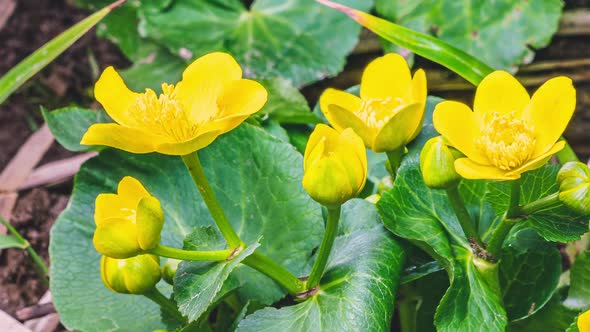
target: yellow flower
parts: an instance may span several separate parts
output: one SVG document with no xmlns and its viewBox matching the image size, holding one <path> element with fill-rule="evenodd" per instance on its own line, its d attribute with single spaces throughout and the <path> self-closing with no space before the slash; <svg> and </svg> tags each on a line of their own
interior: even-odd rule
<svg viewBox="0 0 590 332">
<path fill-rule="evenodd" d="M 101 261 L 101 277 L 106 287 L 116 293 L 135 294 L 143 294 L 154 288 L 161 278 L 159 260 L 158 256 L 147 254 L 125 259 L 118 259 L 102 256 Z"/>
<path fill-rule="evenodd" d="M 118 194 L 100 194 L 96 199 L 94 219 L 97 227 L 95 232 L 93 241 L 97 251 L 106 256 L 114 258 L 126 258 L 135 256 L 145 251 L 153 248 L 159 244 L 164 221 L 164 215 L 159 202 L 155 197 L 151 196 L 138 180 L 128 176 L 121 180 L 118 187 Z"/>
<path fill-rule="evenodd" d="M 453 146 L 467 157 L 455 160 L 455 168 L 462 177 L 470 179 L 509 180 L 519 178 L 523 172 L 535 169 L 546 163 L 553 154 L 561 150 L 566 145 L 564 141 L 557 142 L 564 131 L 575 109 L 576 93 L 571 80 L 565 77 L 556 77 L 544 83 L 531 98 L 522 85 L 509 73 L 502 71 L 495 71 L 486 77 L 477 88 L 475 96 L 473 113 L 469 107 L 459 102 L 445 101 L 438 104 L 434 112 L 433 119 L 436 130 Z"/>
<path fill-rule="evenodd" d="M 577 323 L 578 326 L 579 332 L 590 332 L 590 310 L 589 310 L 578 316 Z"/>
<path fill-rule="evenodd" d="M 365 146 L 376 152 L 386 152 L 402 148 L 419 134 L 423 121 L 427 93 L 425 72 L 420 69 L 412 77 L 406 61 L 401 55 L 391 53 L 376 59 L 367 66 L 363 73 L 360 86 L 360 97 L 336 89 L 327 89 L 320 98 L 320 108 L 331 124 L 336 130 L 341 131 L 347 128 L 351 128 L 363 139 Z"/>
<path fill-rule="evenodd" d="M 181 81 L 174 85 L 162 84 L 163 93 L 158 96 L 153 90 L 147 89 L 143 94 L 130 91 L 116 71 L 111 66 L 105 70 L 95 85 L 95 96 L 115 123 L 92 125 L 82 138 L 81 144 L 90 145 L 104 145 L 135 153 L 157 152 L 170 155 L 185 155 L 206 147 L 220 135 L 232 130 L 244 121 L 250 115 L 260 110 L 267 100 L 267 93 L 263 86 L 252 80 L 242 79 L 242 69 L 230 55 L 223 53 L 211 53 L 196 60 L 186 68 Z"/>
<path fill-rule="evenodd" d="M 337 206 L 358 195 L 363 188 L 367 177 L 367 162 L 366 151 L 361 138 L 350 128 L 346 129 L 340 133 L 325 125 L 321 124 L 316 126 L 310 137 L 305 150 L 304 159 L 304 169 L 303 186 L 312 198 L 322 204 L 330 207 Z"/>
</svg>

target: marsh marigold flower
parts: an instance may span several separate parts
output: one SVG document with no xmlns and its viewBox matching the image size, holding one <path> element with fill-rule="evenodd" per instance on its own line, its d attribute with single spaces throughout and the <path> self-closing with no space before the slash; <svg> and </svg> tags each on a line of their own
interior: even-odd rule
<svg viewBox="0 0 590 332">
<path fill-rule="evenodd" d="M 319 124 L 311 134 L 305 150 L 304 159 L 304 169 L 303 186 L 313 199 L 326 206 L 337 206 L 358 195 L 363 188 L 367 177 L 367 162 L 366 151 L 362 139 L 350 128 L 344 130 L 340 133 L 326 125 Z"/>
<path fill-rule="evenodd" d="M 564 148 L 565 142 L 559 140 L 575 110 L 576 93 L 569 78 L 557 77 L 546 82 L 530 97 L 524 87 L 509 73 L 502 71 L 495 71 L 483 79 L 476 91 L 473 111 L 467 106 L 459 102 L 445 101 L 438 104 L 435 109 L 433 119 L 436 130 L 454 147 L 467 156 L 454 161 L 456 170 L 462 177 L 470 179 L 510 180 L 520 178 L 522 173 L 539 167 L 546 163 L 552 155 Z"/>
<path fill-rule="evenodd" d="M 159 257 L 154 255 L 146 254 L 124 259 L 117 259 L 104 256 L 101 259 L 101 277 L 106 287 L 116 293 L 135 294 L 143 294 L 154 288 L 161 278 L 159 261 Z"/>
<path fill-rule="evenodd" d="M 423 121 L 427 92 L 425 72 L 419 69 L 412 78 L 408 65 L 402 56 L 392 53 L 376 59 L 367 66 L 363 73 L 360 86 L 360 98 L 347 92 L 334 89 L 327 89 L 320 98 L 320 108 L 330 123 L 336 130 L 341 131 L 347 128 L 352 128 L 363 140 L 366 147 L 376 152 L 386 152 L 402 148 L 419 134 Z"/>
<path fill-rule="evenodd" d="M 211 53 L 196 60 L 186 68 L 182 76 L 182 80 L 175 85 L 162 84 L 162 92 L 159 96 L 149 88 L 143 94 L 130 91 L 113 67 L 108 67 L 102 74 L 95 86 L 95 96 L 115 123 L 92 125 L 82 138 L 81 144 L 109 146 L 134 153 L 142 153 L 157 152 L 170 155 L 185 155 L 205 147 L 215 140 L 218 136 L 233 129 L 243 122 L 247 117 L 261 109 L 267 99 L 267 93 L 264 87 L 255 81 L 242 79 L 242 69 L 230 55 L 223 53 Z"/>
<path fill-rule="evenodd" d="M 134 178 L 127 176 L 120 181 L 117 194 L 101 194 L 96 198 L 94 219 L 97 227 L 93 239 L 96 250 L 105 256 L 122 259 L 135 256 L 155 247 L 159 244 L 164 221 L 164 215 L 159 202 L 155 197 L 151 196 L 139 181 Z"/>
<path fill-rule="evenodd" d="M 590 332 L 590 310 L 588 310 L 580 315 L 577 320 L 577 323 L 579 332 Z"/>
</svg>

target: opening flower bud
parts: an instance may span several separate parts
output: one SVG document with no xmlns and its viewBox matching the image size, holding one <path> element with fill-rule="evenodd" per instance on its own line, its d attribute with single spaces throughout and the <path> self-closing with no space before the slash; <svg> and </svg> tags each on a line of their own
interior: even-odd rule
<svg viewBox="0 0 590 332">
<path fill-rule="evenodd" d="M 441 136 L 432 138 L 425 143 L 420 155 L 420 166 L 424 182 L 428 187 L 436 189 L 446 189 L 457 185 L 461 178 L 461 176 L 456 172 L 454 164 L 456 158 L 460 156 L 460 153 L 446 145 L 443 138 Z"/>
<path fill-rule="evenodd" d="M 319 124 L 310 136 L 304 155 L 304 170 L 303 187 L 314 200 L 328 207 L 338 206 L 358 195 L 365 185 L 367 174 L 367 162 L 366 151 L 362 139 L 350 128 L 346 129 L 340 133 L 325 125 Z"/>
<path fill-rule="evenodd" d="M 561 202 L 569 208 L 581 214 L 590 214 L 590 170 L 586 164 L 579 162 L 569 162 L 564 164 L 558 173 L 557 180 L 559 187 L 559 198 Z"/>
<path fill-rule="evenodd" d="M 159 261 L 159 257 L 154 255 L 147 254 L 125 259 L 118 259 L 105 256 L 101 257 L 101 277 L 106 287 L 116 293 L 135 294 L 144 294 L 154 288 L 161 278 Z"/>
<path fill-rule="evenodd" d="M 164 215 L 159 202 L 155 197 L 151 196 L 139 181 L 131 177 L 125 177 L 120 181 L 117 194 L 101 194 L 97 197 L 94 218 L 97 227 L 94 236 L 94 244 L 97 251 L 106 256 L 121 259 L 135 256 L 158 245 L 164 222 Z"/>
<path fill-rule="evenodd" d="M 177 270 L 178 266 L 182 261 L 177 259 L 169 258 L 168 258 L 162 267 L 162 276 L 165 281 L 170 284 L 173 285 L 173 280 Z"/>
</svg>

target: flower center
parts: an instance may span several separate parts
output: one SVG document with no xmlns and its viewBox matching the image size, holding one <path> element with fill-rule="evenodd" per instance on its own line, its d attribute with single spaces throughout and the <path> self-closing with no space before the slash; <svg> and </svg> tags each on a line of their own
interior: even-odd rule
<svg viewBox="0 0 590 332">
<path fill-rule="evenodd" d="M 156 135 L 164 136 L 172 138 L 176 141 L 185 141 L 195 136 L 198 126 L 198 124 L 190 120 L 190 115 L 178 99 L 174 85 L 164 83 L 162 86 L 162 93 L 158 96 L 152 89 L 146 89 L 146 92 L 138 96 L 135 102 L 130 108 L 130 113 L 141 126 Z"/>
<path fill-rule="evenodd" d="M 396 109 L 402 104 L 402 100 L 399 98 L 386 97 L 388 98 L 373 98 L 362 101 L 360 109 L 355 113 L 368 127 L 373 128 L 380 129 L 397 113 Z"/>
<path fill-rule="evenodd" d="M 485 113 L 484 120 L 484 125 L 481 131 L 481 136 L 475 139 L 476 147 L 483 151 L 491 163 L 502 170 L 511 170 L 521 166 L 532 156 L 536 141 L 532 126 L 529 125 L 524 121 L 515 117 L 514 112 L 504 114 L 496 112 Z"/>
</svg>

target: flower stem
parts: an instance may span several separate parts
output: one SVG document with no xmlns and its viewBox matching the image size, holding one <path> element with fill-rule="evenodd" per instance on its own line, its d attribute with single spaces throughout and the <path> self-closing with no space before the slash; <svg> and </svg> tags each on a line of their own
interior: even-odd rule
<svg viewBox="0 0 590 332">
<path fill-rule="evenodd" d="M 243 243 L 232 227 L 228 219 L 222 209 L 207 179 L 199 159 L 197 151 L 181 157 L 183 160 L 203 198 L 203 199 L 219 229 L 231 248 L 233 249 L 243 245 Z"/>
<path fill-rule="evenodd" d="M 309 291 L 318 285 L 324 272 L 335 239 L 337 234 L 339 220 L 341 211 L 341 207 L 339 206 L 335 208 L 328 208 L 328 213 L 325 233 L 320 247 L 319 252 L 309 277 L 306 283 L 306 287 Z"/>
<path fill-rule="evenodd" d="M 304 283 L 283 267 L 268 257 L 256 251 L 252 254 L 244 259 L 243 263 L 255 269 L 269 277 L 286 289 L 291 294 L 295 294 L 303 292 L 305 290 Z"/>
<path fill-rule="evenodd" d="M 450 188 L 446 189 L 446 192 L 452 207 L 453 208 L 463 230 L 467 238 L 474 240 L 477 244 L 481 246 L 482 244 L 481 240 L 472 220 L 465 206 L 465 204 L 458 190 L 458 186 L 453 186 Z"/>
<path fill-rule="evenodd" d="M 520 220 L 519 216 L 522 212 L 519 206 L 520 194 L 520 180 L 514 180 L 511 184 L 511 189 L 510 204 L 506 213 L 494 231 L 487 247 L 487 251 L 496 257 L 498 257 L 505 239 L 514 225 Z"/>
<path fill-rule="evenodd" d="M 148 253 L 164 257 L 177 259 L 181 260 L 202 261 L 223 261 L 227 259 L 232 254 L 233 250 L 229 249 L 225 250 L 211 251 L 196 251 L 179 249 L 166 246 L 159 244 L 154 248 L 148 251 Z"/>
<path fill-rule="evenodd" d="M 561 204 L 561 201 L 559 199 L 559 193 L 557 192 L 540 199 L 524 205 L 520 207 L 520 210 L 523 214 L 528 215 L 532 214 L 543 209 L 553 207 Z"/>
<path fill-rule="evenodd" d="M 0 215 L 0 221 L 10 232 L 22 245 L 22 249 L 26 250 L 29 255 L 35 264 L 36 269 L 44 283 L 47 283 L 49 272 L 47 265 L 43 261 L 42 259 L 32 247 L 30 243 L 20 235 L 18 231 L 7 221 L 2 217 Z"/>
<path fill-rule="evenodd" d="M 171 300 L 164 296 L 158 289 L 154 287 L 154 288 L 146 293 L 142 294 L 143 295 L 151 300 L 160 306 L 164 312 L 166 312 L 180 323 L 184 325 L 188 320 L 179 312 L 177 307 L 175 303 Z"/>
<path fill-rule="evenodd" d="M 567 140 L 562 136 L 561 139 L 562 140 L 566 142 L 564 149 L 556 153 L 557 158 L 561 164 L 565 164 L 566 162 L 573 161 L 580 161 L 577 155 Z"/>
<path fill-rule="evenodd" d="M 385 152 L 388 158 L 390 168 L 388 170 L 393 179 L 395 179 L 398 170 L 401 164 L 401 161 L 404 154 L 405 147 L 401 147 L 395 150 Z"/>
</svg>

